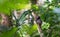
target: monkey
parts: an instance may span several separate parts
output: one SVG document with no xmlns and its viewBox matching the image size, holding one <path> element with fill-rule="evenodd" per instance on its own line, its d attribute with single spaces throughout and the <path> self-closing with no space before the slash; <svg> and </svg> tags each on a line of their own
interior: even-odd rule
<svg viewBox="0 0 60 37">
<path fill-rule="evenodd" d="M 36 13 L 32 12 L 32 14 L 34 17 L 35 22 L 41 27 L 42 23 L 42 21 L 40 17 L 40 15 L 39 17 Z"/>
<path fill-rule="evenodd" d="M 39 17 L 41 16 L 37 16 L 36 18 L 36 22 L 40 27 L 42 23 L 42 22 L 41 18 Z"/>
</svg>

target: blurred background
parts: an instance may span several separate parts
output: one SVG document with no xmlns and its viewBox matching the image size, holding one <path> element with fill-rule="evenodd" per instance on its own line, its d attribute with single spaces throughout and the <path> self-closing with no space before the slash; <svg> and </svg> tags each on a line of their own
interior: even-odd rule
<svg viewBox="0 0 60 37">
<path fill-rule="evenodd" d="M 60 37 L 60 0 L 0 0 L 0 37 Z"/>
</svg>

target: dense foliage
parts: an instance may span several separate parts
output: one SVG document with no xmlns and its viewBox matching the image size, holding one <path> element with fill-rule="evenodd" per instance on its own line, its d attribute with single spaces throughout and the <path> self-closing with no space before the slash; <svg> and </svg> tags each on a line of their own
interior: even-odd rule
<svg viewBox="0 0 60 37">
<path fill-rule="evenodd" d="M 16 20 L 11 19 L 13 20 L 13 25 L 11 29 L 6 31 L 4 31 L 0 33 L 0 37 L 39 37 L 40 35 L 38 31 L 38 27 L 36 23 L 33 23 L 34 19 L 32 15 L 30 14 L 32 13 L 31 9 L 38 15 L 40 16 L 43 22 L 41 28 L 42 26 L 42 31 L 44 35 L 44 37 L 60 37 L 60 13 L 54 9 L 59 8 L 60 10 L 60 0 L 50 0 L 52 1 L 46 0 L 43 5 L 36 6 L 38 5 L 35 4 L 33 5 L 32 6 L 30 1 L 32 0 L 0 0 L 0 13 L 6 14 L 6 15 L 10 16 L 12 13 L 12 15 L 15 19 Z M 18 11 L 23 9 L 29 9 L 23 12 L 25 13 L 20 14 L 22 15 L 20 16 L 19 16 L 18 20 L 13 13 L 14 10 Z M 28 14 L 29 16 L 28 17 L 32 16 L 32 20 L 31 22 L 29 18 L 28 23 L 23 22 L 27 20 L 26 17 Z M 1 21 L 1 16 L 0 19 Z"/>
</svg>

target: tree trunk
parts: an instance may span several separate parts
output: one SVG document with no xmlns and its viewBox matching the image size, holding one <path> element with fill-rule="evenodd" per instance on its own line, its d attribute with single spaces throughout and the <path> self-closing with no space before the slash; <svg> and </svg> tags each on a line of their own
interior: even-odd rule
<svg viewBox="0 0 60 37">
<path fill-rule="evenodd" d="M 38 31 L 40 35 L 40 37 L 43 37 L 43 33 L 41 28 L 42 27 L 38 25 Z"/>
<path fill-rule="evenodd" d="M 42 22 L 39 16 L 34 13 L 31 14 L 34 16 L 34 17 L 38 27 L 38 31 L 40 35 L 40 37 L 43 37 L 44 36 L 42 31 L 41 24 L 42 26 Z"/>
<path fill-rule="evenodd" d="M 38 31 L 40 35 L 40 37 L 44 37 L 43 32 L 42 32 L 42 28 L 41 29 L 42 22 L 39 16 L 38 16 L 38 14 L 36 14 L 36 12 L 34 11 L 32 12 L 32 14 L 33 15 L 38 27 Z M 39 7 L 45 3 L 42 0 L 31 0 L 31 7 L 32 5 L 37 5 Z M 32 9 L 32 10 L 34 10 Z M 38 13 L 38 12 L 37 13 Z"/>
</svg>

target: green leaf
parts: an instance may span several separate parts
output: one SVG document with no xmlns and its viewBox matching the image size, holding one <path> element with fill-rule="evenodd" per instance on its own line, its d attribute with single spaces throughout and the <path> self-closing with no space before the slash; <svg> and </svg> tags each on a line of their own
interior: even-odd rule
<svg viewBox="0 0 60 37">
<path fill-rule="evenodd" d="M 42 27 L 42 29 L 48 29 L 50 26 L 50 24 L 45 22 L 43 22 Z"/>
<path fill-rule="evenodd" d="M 18 18 L 20 24 L 23 24 L 26 18 L 26 15 L 30 12 L 26 11 L 20 16 L 19 20 Z"/>
</svg>

